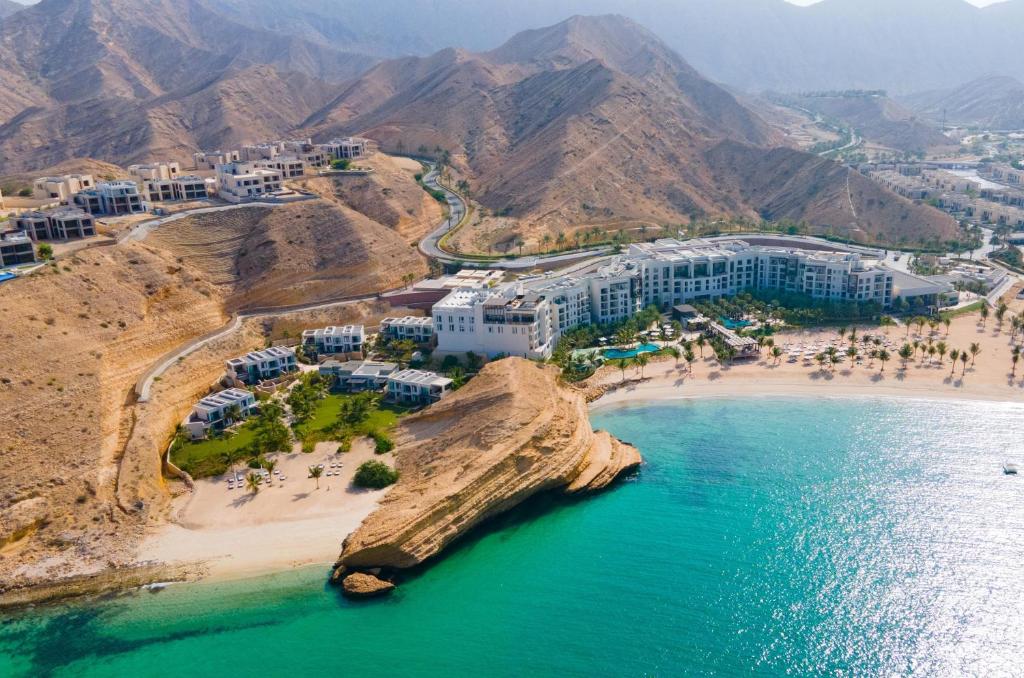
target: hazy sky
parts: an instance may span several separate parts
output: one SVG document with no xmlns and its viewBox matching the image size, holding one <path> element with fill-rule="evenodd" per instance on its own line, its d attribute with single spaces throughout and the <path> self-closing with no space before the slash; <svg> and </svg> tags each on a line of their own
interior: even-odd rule
<svg viewBox="0 0 1024 678">
<path fill-rule="evenodd" d="M 983 7 L 1004 0 L 966 0 L 975 6 Z M 803 6 L 814 4 L 821 0 L 787 0 L 791 3 Z"/>
</svg>

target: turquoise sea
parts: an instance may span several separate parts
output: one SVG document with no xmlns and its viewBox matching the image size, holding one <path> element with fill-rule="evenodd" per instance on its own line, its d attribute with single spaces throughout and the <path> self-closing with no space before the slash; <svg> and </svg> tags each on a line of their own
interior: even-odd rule
<svg viewBox="0 0 1024 678">
<path fill-rule="evenodd" d="M 411 579 L 390 600 L 352 604 L 324 585 L 326 572 L 318 568 L 238 582 L 193 584 L 15 616 L 0 623 L 0 676 L 408 676 L 1024 676 L 1024 477 L 1003 476 L 1000 464 L 1009 457 L 1024 462 L 1024 405 L 868 399 L 751 399 L 640 404 L 594 414 L 594 423 L 639 446 L 648 461 L 639 474 L 607 492 L 578 502 L 546 497 L 493 524 Z"/>
</svg>

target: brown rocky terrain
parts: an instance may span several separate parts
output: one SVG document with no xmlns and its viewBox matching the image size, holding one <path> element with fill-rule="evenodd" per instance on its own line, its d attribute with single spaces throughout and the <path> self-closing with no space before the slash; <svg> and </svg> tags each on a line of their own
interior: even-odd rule
<svg viewBox="0 0 1024 678">
<path fill-rule="evenodd" d="M 512 358 L 489 364 L 460 391 L 418 414 L 403 419 L 396 434 L 395 459 L 401 477 L 376 510 L 345 542 L 339 561 L 339 575 L 376 568 L 411 568 L 436 555 L 450 543 L 489 518 L 513 508 L 539 492 L 554 490 L 578 492 L 602 489 L 627 470 L 642 463 L 638 451 L 605 433 L 592 431 L 583 394 L 560 385 L 556 368 Z"/>
<path fill-rule="evenodd" d="M 53 578 L 89 574 L 132 562 L 134 542 L 145 525 L 164 520 L 170 492 L 181 490 L 161 477 L 161 457 L 175 425 L 223 373 L 224 359 L 310 327 L 351 322 L 375 323 L 396 310 L 381 302 L 368 302 L 245 321 L 239 330 L 206 345 L 170 367 L 153 386 L 148 402 L 134 402 L 135 381 L 162 357 L 189 341 L 223 326 L 238 308 L 271 303 L 301 303 L 340 296 L 374 294 L 379 288 L 400 285 L 402 274 L 426 269 L 408 241 L 440 216 L 439 207 L 418 187 L 400 161 L 384 157 L 373 160 L 382 171 L 357 182 L 359 197 L 349 197 L 350 204 L 372 203 L 371 192 L 378 191 L 380 219 L 391 209 L 391 226 L 380 223 L 340 202 L 349 192 L 345 178 L 332 179 L 329 198 L 275 208 L 250 208 L 204 215 L 165 225 L 146 240 L 86 249 L 59 258 L 53 265 L 0 286 L 0 426 L 5 432 L 0 451 L 0 589 Z M 224 223 L 220 218 L 236 213 L 245 218 Z"/>
<path fill-rule="evenodd" d="M 0 167 L 7 171 L 38 168 L 75 156 L 100 157 L 125 164 L 162 154 L 178 159 L 201 146 L 211 147 L 285 133 L 329 98 L 330 85 L 355 77 L 376 61 L 372 57 L 249 26 L 228 19 L 206 0 L 44 0 L 5 19 L 0 27 L 0 141 Z"/>
<path fill-rule="evenodd" d="M 1024 129 L 1024 82 L 1013 77 L 997 76 L 988 76 L 976 79 L 954 88 L 929 91 L 903 97 L 902 101 L 919 114 L 933 121 L 991 130 L 1015 130 Z"/>
<path fill-rule="evenodd" d="M 490 215 L 516 219 L 514 233 L 484 221 L 479 226 L 489 232 L 461 236 L 484 250 L 514 236 L 524 237 L 529 248 L 545 237 L 592 227 L 615 229 L 624 224 L 678 224 L 691 218 L 759 218 L 770 212 L 744 184 L 746 174 L 720 162 L 719 146 L 726 142 L 740 147 L 753 165 L 768 166 L 776 157 L 771 149 L 786 145 L 787 139 L 725 89 L 705 79 L 651 33 L 621 16 L 575 17 L 553 27 L 520 33 L 498 49 L 480 54 L 448 49 L 426 58 L 409 58 L 381 63 L 345 89 L 331 103 L 307 121 L 304 129 L 319 136 L 354 131 L 375 138 L 388 149 L 448 149 L 457 172 L 468 180 L 474 197 Z M 824 171 L 819 157 L 795 151 L 787 156 L 788 175 L 771 172 L 772 183 L 762 188 L 788 204 L 815 230 L 847 235 L 876 231 L 895 241 L 905 236 L 901 222 L 888 223 L 887 215 L 875 211 L 876 202 L 868 201 L 839 221 L 848 171 L 834 164 Z M 940 213 L 921 207 L 918 221 L 926 226 L 944 221 Z M 790 179 L 811 174 L 817 182 L 800 186 Z M 946 219 L 937 235 L 951 238 Z"/>
</svg>

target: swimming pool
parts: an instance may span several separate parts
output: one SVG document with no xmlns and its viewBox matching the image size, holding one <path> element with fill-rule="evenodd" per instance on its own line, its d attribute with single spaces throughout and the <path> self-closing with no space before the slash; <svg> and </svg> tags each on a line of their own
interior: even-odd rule
<svg viewBox="0 0 1024 678">
<path fill-rule="evenodd" d="M 603 351 L 603 356 L 608 359 L 614 359 L 631 358 L 643 353 L 652 353 L 660 350 L 660 346 L 649 343 L 644 343 L 632 349 L 626 350 L 611 348 Z"/>
<path fill-rule="evenodd" d="M 723 326 L 731 330 L 743 329 L 753 324 L 753 322 L 748 320 L 742 320 L 738 321 L 725 317 L 721 317 L 720 320 Z"/>
</svg>

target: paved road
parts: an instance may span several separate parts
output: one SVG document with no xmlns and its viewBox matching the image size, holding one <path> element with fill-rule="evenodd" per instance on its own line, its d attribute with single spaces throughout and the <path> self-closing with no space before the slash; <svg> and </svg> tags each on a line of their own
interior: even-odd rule
<svg viewBox="0 0 1024 678">
<path fill-rule="evenodd" d="M 135 391 L 138 402 L 145 402 L 149 400 L 151 389 L 155 380 L 180 359 L 185 357 L 206 345 L 236 332 L 241 326 L 243 321 L 250 318 L 273 317 L 304 311 L 318 310 L 339 307 L 379 298 L 380 294 L 372 294 L 327 301 L 322 301 L 298 305 L 256 309 L 236 313 L 224 327 L 202 336 L 192 339 L 164 356 L 136 381 Z"/>
<path fill-rule="evenodd" d="M 439 245 L 440 239 L 457 226 L 466 213 L 467 207 L 462 197 L 442 184 L 436 164 L 420 160 L 429 166 L 429 171 L 423 176 L 423 183 L 430 189 L 440 191 L 445 194 L 450 216 L 442 222 L 419 243 L 419 250 L 426 256 L 447 263 L 466 262 L 471 260 L 442 250 Z M 479 263 L 482 267 L 507 270 L 526 270 L 542 266 L 548 266 L 581 260 L 607 253 L 611 250 L 607 247 L 598 247 L 551 255 L 532 255 Z"/>
</svg>

